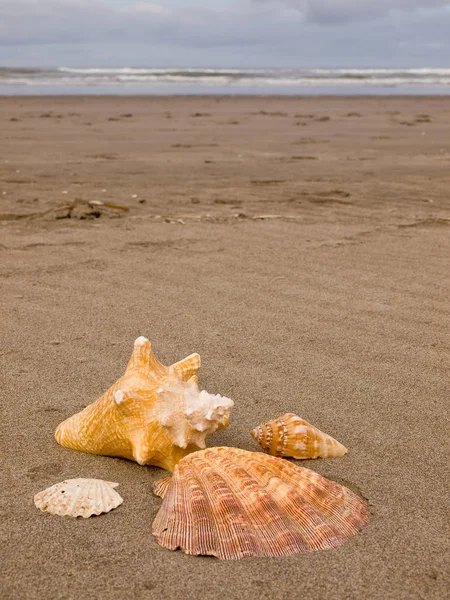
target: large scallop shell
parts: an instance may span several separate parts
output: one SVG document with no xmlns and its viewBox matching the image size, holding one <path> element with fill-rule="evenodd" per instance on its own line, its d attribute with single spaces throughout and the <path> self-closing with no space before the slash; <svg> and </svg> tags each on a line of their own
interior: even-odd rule
<svg viewBox="0 0 450 600">
<path fill-rule="evenodd" d="M 227 426 L 230 410 L 234 402 L 228 398 L 199 390 L 195 373 L 200 369 L 200 358 L 198 354 L 193 354 L 169 367 L 165 367 L 156 359 L 146 338 L 140 337 L 135 341 L 134 350 L 124 375 L 98 400 L 59 425 L 55 435 L 57 441 L 63 446 L 88 453 L 123 457 L 137 462 L 142 465 L 151 464 L 171 471 L 179 460 L 189 453 L 205 447 L 206 438 L 217 430 Z"/>
<path fill-rule="evenodd" d="M 81 517 L 86 518 L 108 512 L 122 504 L 123 500 L 119 494 L 113 489 L 120 484 L 117 483 L 94 479 L 77 478 L 79 479 L 69 479 L 48 488 L 35 495 L 34 500 L 36 507 L 43 511 L 62 516 Z"/>
<path fill-rule="evenodd" d="M 172 550 L 179 548 L 185 553 L 195 555 L 212 555 L 222 559 L 238 559 L 246 557 L 280 556 L 338 547 L 359 531 L 368 520 L 368 512 L 364 501 L 348 489 L 308 469 L 299 467 L 287 461 L 260 453 L 255 453 L 228 447 L 215 447 L 191 454 L 179 462 L 171 478 L 164 478 L 155 484 L 154 493 L 163 497 L 163 503 L 153 523 L 153 533 L 160 545 Z"/>
<path fill-rule="evenodd" d="M 263 449 L 273 456 L 290 457 L 297 459 L 306 459 L 325 458 L 342 456 L 347 453 L 347 449 L 335 439 L 315 427 L 295 414 L 289 413 L 274 420 L 259 426 L 252 430 L 251 434 Z"/>
</svg>

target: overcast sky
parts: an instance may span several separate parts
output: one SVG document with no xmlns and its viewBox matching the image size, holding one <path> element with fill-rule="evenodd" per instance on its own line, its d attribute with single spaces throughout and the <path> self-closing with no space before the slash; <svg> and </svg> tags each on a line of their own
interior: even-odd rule
<svg viewBox="0 0 450 600">
<path fill-rule="evenodd" d="M 157 0 L 150 2 L 143 0 L 0 0 L 0 66 L 103 66 L 284 67 L 433 66 L 450 67 L 450 0 Z"/>
</svg>

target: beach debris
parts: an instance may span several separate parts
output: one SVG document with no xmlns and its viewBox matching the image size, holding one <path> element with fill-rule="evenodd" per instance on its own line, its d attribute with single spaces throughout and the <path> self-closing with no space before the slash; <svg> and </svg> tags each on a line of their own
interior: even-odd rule
<svg viewBox="0 0 450 600">
<path fill-rule="evenodd" d="M 184 553 L 194 555 L 212 555 L 223 560 L 241 559 L 247 557 L 273 557 L 336 548 L 359 531 L 368 520 L 368 510 L 364 501 L 350 490 L 308 469 L 299 467 L 287 461 L 264 454 L 227 447 L 215 447 L 191 454 L 179 462 L 171 478 L 164 478 L 155 484 L 154 491 L 164 499 L 151 530 L 160 545 L 171 550 L 181 549 Z"/>
<path fill-rule="evenodd" d="M 229 413 L 233 405 L 231 399 L 199 390 L 196 374 L 200 367 L 200 355 L 193 354 L 169 367 L 164 366 L 154 357 L 149 340 L 141 336 L 134 342 L 134 349 L 124 375 L 104 394 L 95 402 L 59 425 L 55 434 L 57 442 L 65 447 L 93 454 L 123 457 L 143 465 L 150 464 L 172 471 L 178 461 L 188 454 L 205 447 L 206 438 L 217 430 L 228 426 Z"/>
<path fill-rule="evenodd" d="M 283 217 L 282 215 L 264 214 L 260 215 L 256 215 L 252 217 L 252 220 L 265 220 L 282 219 Z"/>
<path fill-rule="evenodd" d="M 69 479 L 50 487 L 34 496 L 34 504 L 42 511 L 61 516 L 80 517 L 86 518 L 108 512 L 119 506 L 124 500 L 114 489 L 120 484 L 96 479 L 76 478 L 78 479 Z"/>
<path fill-rule="evenodd" d="M 91 206 L 100 206 L 110 208 L 116 210 L 129 211 L 129 207 L 122 205 L 118 205 L 113 203 L 100 201 L 98 200 L 92 200 L 87 203 Z"/>
<path fill-rule="evenodd" d="M 271 456 L 290 457 L 297 459 L 308 459 L 338 457 L 347 453 L 347 449 L 336 440 L 293 413 L 288 413 L 278 418 L 252 429 L 251 434 L 261 447 Z"/>
</svg>

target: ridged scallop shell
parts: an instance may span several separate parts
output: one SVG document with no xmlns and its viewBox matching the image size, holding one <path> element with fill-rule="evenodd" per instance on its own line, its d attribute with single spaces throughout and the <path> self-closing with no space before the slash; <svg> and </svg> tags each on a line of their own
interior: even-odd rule
<svg viewBox="0 0 450 600">
<path fill-rule="evenodd" d="M 168 368 L 159 363 L 153 354 L 150 343 L 146 338 L 140 337 L 135 341 L 134 350 L 124 375 L 104 394 L 95 402 L 59 425 L 55 434 L 57 442 L 63 446 L 88 453 L 121 457 L 137 461 L 140 465 L 151 464 L 171 471 L 179 460 L 189 453 L 205 447 L 206 438 L 217 430 L 227 426 L 229 415 L 233 402 L 228 398 L 199 390 L 195 373 L 200 369 L 200 356 L 195 353 Z"/>
<path fill-rule="evenodd" d="M 297 459 L 306 459 L 325 458 L 342 456 L 347 453 L 347 449 L 335 439 L 315 427 L 295 414 L 289 413 L 276 419 L 252 429 L 251 434 L 258 443 L 265 451 L 273 456 L 290 457 Z"/>
<path fill-rule="evenodd" d="M 308 469 L 302 468 L 282 459 L 228 447 L 216 447 L 193 453 L 179 462 L 171 478 L 164 478 L 155 484 L 155 493 L 163 497 L 163 503 L 153 523 L 153 534 L 160 545 L 172 550 L 179 548 L 185 553 L 195 555 L 212 555 L 224 560 L 249 557 L 280 556 L 338 547 L 359 531 L 368 520 L 368 512 L 364 501 L 348 489 Z"/>
<path fill-rule="evenodd" d="M 104 481 L 97 479 L 91 479 L 80 478 L 76 479 L 70 479 L 54 485 L 35 495 L 34 500 L 36 507 L 45 512 L 62 516 L 79 517 L 86 518 L 108 512 L 122 504 L 123 500 L 119 494 L 113 489 L 119 485 L 118 483 Z"/>
</svg>

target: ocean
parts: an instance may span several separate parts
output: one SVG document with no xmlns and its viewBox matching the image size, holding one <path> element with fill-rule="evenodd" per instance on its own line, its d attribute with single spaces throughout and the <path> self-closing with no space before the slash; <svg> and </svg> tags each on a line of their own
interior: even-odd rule
<svg viewBox="0 0 450 600">
<path fill-rule="evenodd" d="M 441 95 L 450 93 L 450 68 L 368 69 L 236 69 L 164 68 L 74 68 L 63 67 L 53 68 L 10 68 L 0 67 L 0 95 L 61 94 L 253 94 L 259 95 L 336 94 L 408 94 L 424 94 Z"/>
</svg>

